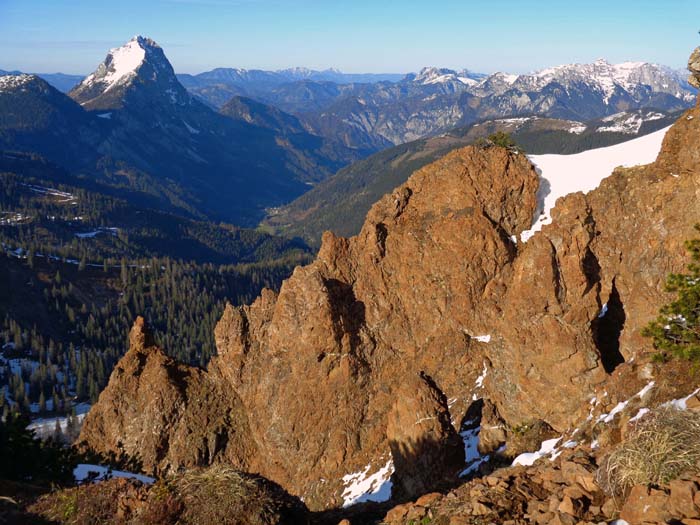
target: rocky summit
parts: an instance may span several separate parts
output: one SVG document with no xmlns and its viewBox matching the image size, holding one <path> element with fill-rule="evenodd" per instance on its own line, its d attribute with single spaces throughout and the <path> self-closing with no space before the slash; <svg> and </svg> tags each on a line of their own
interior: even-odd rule
<svg viewBox="0 0 700 525">
<path fill-rule="evenodd" d="M 450 484 L 466 465 L 460 439 L 477 409 L 482 415 L 479 454 L 488 454 L 512 445 L 524 423 L 561 436 L 588 417 L 596 392 L 610 392 L 620 372 L 644 362 L 650 346 L 640 332 L 669 298 L 663 287 L 668 273 L 682 271 L 687 261 L 684 245 L 700 215 L 700 150 L 698 146 L 700 106 L 686 111 L 667 133 L 657 161 L 645 166 L 617 169 L 590 193 L 573 193 L 559 199 L 551 214 L 553 220 L 525 242 L 519 240 L 541 211 L 542 190 L 536 169 L 522 152 L 489 144 L 458 149 L 420 170 L 372 207 L 358 236 L 347 239 L 326 233 L 316 261 L 296 269 L 277 294 L 267 290 L 250 306 L 227 308 L 215 332 L 218 353 L 205 371 L 173 362 L 152 344 L 142 320 L 132 329 L 131 346 L 85 421 L 80 439 L 95 451 L 121 453 L 140 459 L 147 473 L 162 474 L 193 466 L 222 463 L 267 476 L 316 510 L 361 502 L 361 482 L 393 488 L 394 498 L 409 499 Z"/>
</svg>

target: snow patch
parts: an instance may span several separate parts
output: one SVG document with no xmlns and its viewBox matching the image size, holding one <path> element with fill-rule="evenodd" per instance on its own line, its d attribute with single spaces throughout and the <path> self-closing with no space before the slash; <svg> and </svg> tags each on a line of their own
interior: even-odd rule
<svg viewBox="0 0 700 525">
<path fill-rule="evenodd" d="M 70 193 L 61 191 L 57 189 L 40 186 L 29 184 L 22 184 L 22 186 L 27 187 L 31 191 L 37 193 L 59 197 L 60 197 L 64 200 L 58 201 L 62 203 L 73 202 L 77 200 L 74 195 Z"/>
<path fill-rule="evenodd" d="M 512 464 L 514 466 L 518 465 L 527 466 L 531 466 L 539 459 L 546 456 L 550 456 L 555 453 L 556 447 L 559 442 L 562 438 L 560 437 L 543 441 L 539 450 L 535 452 L 521 454 L 515 458 Z"/>
<path fill-rule="evenodd" d="M 343 509 L 355 504 L 369 501 L 378 502 L 388 501 L 391 497 L 392 483 L 390 479 L 394 471 L 393 461 L 390 458 L 385 465 L 373 474 L 369 474 L 371 467 L 370 463 L 361 471 L 343 476 L 344 490 L 342 495 L 343 501 Z"/>
<path fill-rule="evenodd" d="M 490 457 L 487 455 L 481 455 L 478 449 L 481 426 L 477 425 L 475 421 L 469 421 L 464 423 L 464 429 L 459 433 L 463 440 L 465 455 L 465 460 L 466 468 L 460 472 L 459 477 L 463 477 L 477 472 L 480 466 L 484 463 L 489 461 Z"/>
<path fill-rule="evenodd" d="M 634 134 L 638 133 L 641 127 L 644 122 L 662 119 L 664 115 L 660 113 L 653 113 L 642 114 L 638 112 L 632 113 L 627 113 L 623 112 L 603 118 L 602 121 L 610 124 L 606 126 L 599 127 L 595 132 L 613 132 L 629 134 Z"/>
<path fill-rule="evenodd" d="M 539 206 L 531 228 L 520 233 L 520 241 L 526 242 L 545 225 L 552 223 L 551 212 L 558 198 L 577 192 L 588 192 L 598 187 L 601 181 L 611 175 L 612 171 L 619 166 L 627 167 L 653 162 L 658 154 L 664 137 L 670 126 L 661 130 L 617 145 L 585 151 L 581 153 L 569 155 L 550 154 L 529 156 L 530 161 L 537 167 L 540 174 L 540 188 L 538 192 Z"/>
<path fill-rule="evenodd" d="M 679 410 L 687 410 L 687 402 L 690 398 L 696 396 L 700 391 L 700 387 L 686 397 L 673 400 L 667 402 L 662 405 L 664 407 L 671 407 L 675 408 Z"/>
<path fill-rule="evenodd" d="M 200 130 L 197 129 L 191 126 L 185 121 L 183 119 L 183 122 L 190 133 L 196 135 L 200 133 Z"/>
<path fill-rule="evenodd" d="M 631 400 L 638 397 L 641 399 L 654 387 L 655 383 L 654 381 L 650 381 L 645 387 L 636 394 L 629 399 L 624 401 L 619 402 L 611 411 L 610 413 L 601 414 L 598 419 L 598 422 L 610 423 L 618 413 L 625 409 Z"/>
<path fill-rule="evenodd" d="M 80 233 L 75 233 L 75 236 L 82 239 L 93 238 L 100 234 L 110 234 L 115 237 L 118 233 L 118 228 L 112 227 L 101 227 L 96 230 L 88 232 Z"/>
<path fill-rule="evenodd" d="M 475 382 L 475 386 L 476 388 L 480 388 L 483 386 L 483 382 L 487 374 L 487 365 L 485 361 L 484 363 L 482 372 L 480 376 L 478 376 Z"/>
<path fill-rule="evenodd" d="M 38 418 L 33 420 L 27 427 L 28 430 L 34 431 L 37 437 L 44 439 L 53 435 L 58 424 L 62 432 L 66 432 L 68 428 L 68 417 L 54 417 L 50 418 Z M 77 425 L 80 426 L 91 407 L 90 403 L 80 403 L 74 406 L 75 414 L 74 420 Z M 47 407 L 51 400 L 47 400 Z"/>
<path fill-rule="evenodd" d="M 597 317 L 600 318 L 604 318 L 608 311 L 608 306 L 607 302 L 603 304 L 603 305 L 600 312 Z"/>
<path fill-rule="evenodd" d="M 132 39 L 123 46 L 110 50 L 106 63 L 109 72 L 100 80 L 108 84 L 104 92 L 108 91 L 126 77 L 135 76 L 137 68 L 143 63 L 146 55 L 145 50 L 140 44 L 138 39 Z"/>
<path fill-rule="evenodd" d="M 110 468 L 99 465 L 87 464 L 78 464 L 73 472 L 73 476 L 78 483 L 89 481 L 99 481 L 112 478 L 121 478 L 134 479 L 146 484 L 151 484 L 155 482 L 155 478 L 139 474 L 116 470 L 111 470 Z"/>
<path fill-rule="evenodd" d="M 647 408 L 640 408 L 636 415 L 629 420 L 630 423 L 636 421 L 640 419 L 645 415 L 651 411 Z"/>
<path fill-rule="evenodd" d="M 569 133 L 576 134 L 580 134 L 587 130 L 587 126 L 584 124 L 576 124 L 572 126 L 567 130 Z"/>
</svg>

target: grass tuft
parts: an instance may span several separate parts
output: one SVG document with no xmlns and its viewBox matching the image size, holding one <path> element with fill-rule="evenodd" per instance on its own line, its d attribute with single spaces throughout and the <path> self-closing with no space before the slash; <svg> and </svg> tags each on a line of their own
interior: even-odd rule
<svg viewBox="0 0 700 525">
<path fill-rule="evenodd" d="M 599 485 L 610 495 L 624 495 L 633 485 L 663 485 L 685 473 L 700 473 L 700 414 L 690 411 L 682 411 L 669 407 L 664 407 L 653 411 L 635 423 L 628 437 L 612 452 L 603 460 L 597 474 Z"/>
</svg>

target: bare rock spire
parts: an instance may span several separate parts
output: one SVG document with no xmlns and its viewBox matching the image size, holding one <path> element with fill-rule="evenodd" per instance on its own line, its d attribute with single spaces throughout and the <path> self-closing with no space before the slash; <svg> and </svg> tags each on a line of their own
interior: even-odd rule
<svg viewBox="0 0 700 525">
<path fill-rule="evenodd" d="M 691 54 L 688 61 L 688 69 L 691 73 L 687 81 L 693 86 L 700 89 L 700 47 L 697 47 Z"/>
</svg>

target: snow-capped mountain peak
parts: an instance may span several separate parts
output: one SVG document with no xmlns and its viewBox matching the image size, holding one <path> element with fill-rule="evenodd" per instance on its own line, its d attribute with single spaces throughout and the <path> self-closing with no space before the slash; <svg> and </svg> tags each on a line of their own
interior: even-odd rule
<svg viewBox="0 0 700 525">
<path fill-rule="evenodd" d="M 134 37 L 122 46 L 110 50 L 103 62 L 98 65 L 97 69 L 72 90 L 71 96 L 82 105 L 99 109 L 115 109 L 122 105 L 126 90 L 132 86 L 138 77 L 140 88 L 152 90 L 152 94 L 163 94 L 172 104 L 188 104 L 191 98 L 176 78 L 174 71 L 160 46 L 152 39 L 140 35 Z"/>
<path fill-rule="evenodd" d="M 475 75 L 466 69 L 459 72 L 447 68 L 429 67 L 423 67 L 413 78 L 413 82 L 423 85 L 452 83 L 457 82 L 469 86 L 477 84 L 476 78 L 480 78 L 480 75 Z"/>
<path fill-rule="evenodd" d="M 104 84 L 103 92 L 107 91 L 135 76 L 138 70 L 146 58 L 147 50 L 161 49 L 153 40 L 140 36 L 135 36 L 128 42 L 122 46 L 117 48 L 111 49 L 104 61 L 95 72 L 84 79 L 81 85 L 88 86 L 96 83 L 100 83 Z"/>
</svg>

